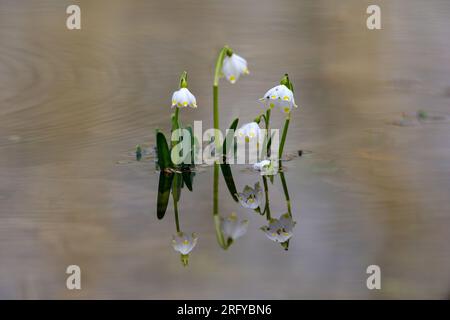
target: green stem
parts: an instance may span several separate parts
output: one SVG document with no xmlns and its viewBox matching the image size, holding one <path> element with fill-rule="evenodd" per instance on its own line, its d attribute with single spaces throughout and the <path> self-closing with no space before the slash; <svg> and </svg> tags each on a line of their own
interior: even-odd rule
<svg viewBox="0 0 450 320">
<path fill-rule="evenodd" d="M 266 156 L 268 156 L 269 152 L 270 131 L 270 123 L 271 109 L 268 109 L 264 118 L 265 119 L 266 135 L 264 148 L 266 151 Z"/>
<path fill-rule="evenodd" d="M 266 176 L 263 176 L 263 182 L 265 194 L 265 207 L 264 212 L 265 210 L 267 220 L 271 220 L 271 216 L 269 198 L 268 187 L 267 180 Z"/>
<path fill-rule="evenodd" d="M 213 121 L 214 129 L 219 130 L 219 81 L 221 76 L 222 70 L 223 61 L 226 55 L 230 50 L 227 46 L 224 46 L 220 52 L 216 63 L 215 68 L 213 88 Z M 219 143 L 219 139 L 217 131 L 216 131 L 215 135 L 216 151 L 218 151 Z"/>
<path fill-rule="evenodd" d="M 289 126 L 290 118 L 290 114 L 289 114 L 286 119 L 283 130 L 280 144 L 278 157 L 280 161 L 281 160 L 283 153 L 283 151 L 286 139 Z"/>
</svg>

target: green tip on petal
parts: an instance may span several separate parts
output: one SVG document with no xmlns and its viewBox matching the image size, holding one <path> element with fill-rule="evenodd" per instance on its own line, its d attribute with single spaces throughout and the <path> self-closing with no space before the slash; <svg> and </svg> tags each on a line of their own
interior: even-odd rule
<svg viewBox="0 0 450 320">
<path fill-rule="evenodd" d="M 289 240 L 286 241 L 282 243 L 281 242 L 281 246 L 285 249 L 283 250 L 288 251 L 289 247 Z"/>
<path fill-rule="evenodd" d="M 189 256 L 188 254 L 186 255 L 181 254 L 181 261 L 184 267 L 186 267 L 188 264 L 189 260 Z"/>
</svg>

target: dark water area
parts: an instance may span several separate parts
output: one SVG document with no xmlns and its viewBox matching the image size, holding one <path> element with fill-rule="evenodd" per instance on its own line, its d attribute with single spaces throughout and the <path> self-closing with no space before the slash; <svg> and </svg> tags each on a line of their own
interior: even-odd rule
<svg viewBox="0 0 450 320">
<path fill-rule="evenodd" d="M 369 31 L 365 26 L 369 1 L 352 0 L 278 1 L 261 0 L 237 1 L 78 1 L 82 10 L 82 30 L 67 31 L 65 9 L 72 1 L 0 1 L 0 298 L 182 298 L 243 299 L 355 298 L 359 299 L 446 298 L 450 291 L 450 120 L 450 3 L 445 0 L 421 1 L 417 0 L 377 1 L 382 8 L 383 30 Z M 189 266 L 183 267 L 170 242 L 175 231 L 172 201 L 163 220 L 155 217 L 159 177 L 153 157 L 146 155 L 137 163 L 132 152 L 138 143 L 149 149 L 155 145 L 155 129 L 170 130 L 170 99 L 183 69 L 189 71 L 189 88 L 197 96 L 198 109 L 181 110 L 184 123 L 202 120 L 204 128 L 212 127 L 212 92 L 213 70 L 217 52 L 227 43 L 248 60 L 250 73 L 235 84 L 220 82 L 221 128 L 225 129 L 235 117 L 249 123 L 261 109 L 257 101 L 287 71 L 295 85 L 298 108 L 293 112 L 285 152 L 292 159 L 283 163 L 295 225 L 288 252 L 267 238 L 260 229 L 267 220 L 233 201 L 221 177 L 219 188 L 219 214 L 226 216 L 233 212 L 248 222 L 248 232 L 225 251 L 218 246 L 212 213 L 213 167 L 204 166 L 197 171 L 192 192 L 183 189 L 179 204 L 180 221 L 184 230 L 198 234 L 198 243 L 190 255 Z M 281 180 L 277 177 L 269 185 L 272 216 L 278 217 L 287 211 Z M 263 180 L 247 166 L 239 165 L 232 168 L 237 190 Z M 83 289 L 75 292 L 66 290 L 66 266 L 77 263 L 82 269 Z M 374 263 L 382 269 L 382 291 L 366 289 L 366 268 Z M 272 121 L 274 128 L 283 126 L 283 114 L 274 112 Z"/>
</svg>

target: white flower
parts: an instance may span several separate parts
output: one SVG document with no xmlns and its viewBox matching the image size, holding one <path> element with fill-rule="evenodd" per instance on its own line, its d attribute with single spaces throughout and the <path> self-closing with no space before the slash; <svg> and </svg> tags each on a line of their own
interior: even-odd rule
<svg viewBox="0 0 450 320">
<path fill-rule="evenodd" d="M 184 108 L 185 107 L 189 106 L 193 108 L 197 108 L 197 105 L 195 96 L 186 88 L 181 88 L 173 93 L 172 100 L 172 107 Z"/>
<path fill-rule="evenodd" d="M 279 85 L 267 91 L 263 98 L 259 99 L 265 103 L 266 107 L 271 108 L 278 107 L 283 113 L 288 114 L 290 113 L 293 107 L 297 107 L 292 91 L 284 85 Z"/>
<path fill-rule="evenodd" d="M 279 218 L 281 219 L 271 219 L 268 226 L 261 227 L 261 230 L 265 232 L 266 236 L 271 240 L 280 243 L 284 243 L 292 237 L 293 233 L 293 229 L 296 223 L 292 219 L 289 214 L 285 214 Z"/>
<path fill-rule="evenodd" d="M 260 162 L 258 162 L 254 164 L 254 170 L 261 171 L 265 168 L 267 168 L 271 163 L 271 161 L 269 160 L 263 160 Z"/>
<path fill-rule="evenodd" d="M 226 238 L 230 239 L 235 240 L 242 236 L 247 232 L 248 224 L 248 220 L 238 220 L 237 214 L 233 212 L 229 217 L 225 218 L 221 218 L 221 226 L 223 234 Z"/>
<path fill-rule="evenodd" d="M 261 172 L 261 175 L 276 175 L 278 172 L 278 162 L 270 160 L 262 160 L 261 162 L 255 163 L 253 167 L 254 169 Z"/>
<path fill-rule="evenodd" d="M 173 235 L 173 237 L 172 244 L 174 249 L 179 252 L 183 255 L 188 255 L 193 249 L 196 245 L 197 241 L 197 237 L 195 233 L 194 234 L 193 232 L 191 236 L 182 232 L 180 232 L 175 235 Z"/>
<path fill-rule="evenodd" d="M 227 79 L 228 79 L 231 84 L 235 83 L 239 78 L 241 74 L 246 74 L 250 73 L 247 67 L 247 61 L 243 58 L 233 53 L 231 56 L 226 55 L 223 61 L 222 70 L 222 72 Z"/>
<path fill-rule="evenodd" d="M 259 207 L 261 202 L 260 201 L 260 200 L 262 196 L 262 191 L 259 182 L 257 182 L 254 186 L 254 188 L 251 188 L 251 187 L 247 185 L 243 190 L 243 192 L 237 194 L 237 196 L 240 202 L 243 207 L 251 209 L 255 209 Z"/>
<path fill-rule="evenodd" d="M 256 122 L 252 122 L 244 125 L 239 129 L 238 129 L 237 133 L 239 137 L 245 137 L 246 143 L 255 138 L 258 139 L 259 135 L 261 134 L 261 130 L 259 126 Z"/>
</svg>

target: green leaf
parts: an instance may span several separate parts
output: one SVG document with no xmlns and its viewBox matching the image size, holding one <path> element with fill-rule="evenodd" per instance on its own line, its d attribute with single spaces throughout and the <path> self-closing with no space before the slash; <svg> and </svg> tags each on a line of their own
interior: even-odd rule
<svg viewBox="0 0 450 320">
<path fill-rule="evenodd" d="M 156 136 L 157 146 L 158 160 L 158 164 L 161 170 L 172 167 L 172 163 L 169 149 L 166 138 L 162 132 L 157 132 Z"/>
<path fill-rule="evenodd" d="M 239 119 L 240 118 L 236 118 L 232 123 L 229 128 L 230 131 L 233 130 L 233 137 L 230 132 L 227 134 L 224 140 L 223 144 L 223 148 L 222 148 L 224 156 L 226 156 L 228 153 L 229 146 L 227 149 L 227 141 L 231 140 L 229 139 L 234 139 L 234 134 L 238 125 Z M 231 145 L 233 145 L 232 143 Z"/>
<path fill-rule="evenodd" d="M 160 172 L 158 189 L 157 204 L 157 215 L 158 219 L 162 219 L 164 216 L 167 209 L 168 203 L 170 197 L 170 193 L 172 182 L 174 175 L 173 173 L 167 174 L 166 172 L 162 171 Z"/>
<path fill-rule="evenodd" d="M 191 163 L 187 164 L 193 167 L 195 166 L 194 162 L 195 150 L 195 138 L 194 140 L 193 130 L 191 126 L 187 126 L 186 129 L 189 133 L 191 138 L 190 144 L 191 148 Z"/>
</svg>

